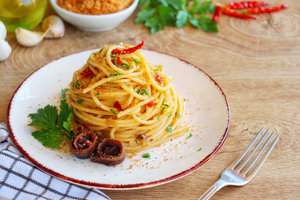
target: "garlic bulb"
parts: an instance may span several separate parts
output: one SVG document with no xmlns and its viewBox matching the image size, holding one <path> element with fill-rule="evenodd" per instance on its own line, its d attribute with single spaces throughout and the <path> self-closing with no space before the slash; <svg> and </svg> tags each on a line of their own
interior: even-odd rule
<svg viewBox="0 0 300 200">
<path fill-rule="evenodd" d="M 3 41 L 6 37 L 6 33 L 7 34 L 6 28 L 3 22 L 1 20 L 0 22 L 0 40 L 3 39 Z"/>
<path fill-rule="evenodd" d="M 47 32 L 45 36 L 45 38 L 60 38 L 64 36 L 65 31 L 65 27 L 63 22 L 62 19 L 57 16 L 53 15 L 52 15 L 45 18 L 42 24 L 42 30 L 45 32 Z"/>
<path fill-rule="evenodd" d="M 15 32 L 18 43 L 26 47 L 31 47 L 36 45 L 40 42 L 41 42 L 44 37 L 46 33 L 47 32 L 39 32 L 31 31 L 21 28 L 17 28 Z"/>
<path fill-rule="evenodd" d="M 6 40 L 0 39 L 0 61 L 2 61 L 8 58 L 10 54 L 12 49 L 11 49 L 10 45 L 5 41 Z"/>
</svg>

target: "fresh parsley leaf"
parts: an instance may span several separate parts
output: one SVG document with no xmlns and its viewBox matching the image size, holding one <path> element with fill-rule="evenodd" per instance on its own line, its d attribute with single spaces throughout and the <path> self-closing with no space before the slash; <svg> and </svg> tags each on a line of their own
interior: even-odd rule
<svg viewBox="0 0 300 200">
<path fill-rule="evenodd" d="M 150 4 L 151 0 L 140 0 L 140 3 L 143 4 Z"/>
<path fill-rule="evenodd" d="M 165 0 L 168 4 L 168 5 L 176 10 L 185 9 L 187 6 L 187 1 L 185 0 Z"/>
<path fill-rule="evenodd" d="M 59 147 L 64 139 L 64 138 L 63 134 L 58 133 L 56 129 L 44 129 L 42 130 L 34 131 L 32 134 L 34 138 L 41 142 L 45 147 L 55 148 Z"/>
<path fill-rule="evenodd" d="M 166 107 L 170 107 L 169 106 L 168 104 L 162 104 L 162 106 Z"/>
<path fill-rule="evenodd" d="M 201 16 L 197 19 L 198 27 L 207 32 L 211 32 L 215 33 L 219 32 L 217 25 L 218 24 L 211 19 L 205 16 Z"/>
<path fill-rule="evenodd" d="M 68 119 L 71 118 L 70 120 L 72 120 L 72 118 L 74 114 L 73 110 L 70 108 L 66 102 L 66 100 L 62 100 L 60 103 L 60 108 L 61 110 L 59 116 L 57 118 L 57 125 L 59 129 L 63 129 L 64 127 L 63 123 L 66 122 L 68 122 Z M 69 131 L 66 129 L 69 133 L 70 131 L 69 129 Z M 69 125 L 65 125 L 66 127 Z"/>
<path fill-rule="evenodd" d="M 147 20 L 145 24 L 146 27 L 150 28 L 150 32 L 153 34 L 159 31 L 164 29 L 165 27 L 165 26 L 158 16 L 153 16 Z"/>
<path fill-rule="evenodd" d="M 176 18 L 176 14 L 177 14 L 176 10 L 173 9 L 173 8 L 162 5 L 160 5 L 157 10 L 158 11 L 158 15 L 160 19 L 163 23 L 165 25 L 171 26 L 175 26 Z"/>
<path fill-rule="evenodd" d="M 191 10 L 194 14 L 207 14 L 214 13 L 216 8 L 215 4 L 211 1 L 204 1 L 203 3 L 199 3 L 202 1 L 198 0 L 194 0 Z"/>
<path fill-rule="evenodd" d="M 178 12 L 176 18 L 176 25 L 178 28 L 182 28 L 183 27 L 189 23 L 189 17 L 188 17 L 189 15 L 187 11 L 183 10 L 182 10 Z"/>
<path fill-rule="evenodd" d="M 157 118 L 158 122 L 159 121 L 161 117 L 159 115 Z"/>
<path fill-rule="evenodd" d="M 62 89 L 61 91 L 61 95 L 62 99 L 65 99 L 66 97 L 66 92 L 70 89 Z"/>
<path fill-rule="evenodd" d="M 119 73 L 115 74 L 110 74 L 109 77 L 119 76 L 121 74 Z"/>
<path fill-rule="evenodd" d="M 188 139 L 192 137 L 192 133 L 189 133 L 189 136 L 185 139 Z"/>
<path fill-rule="evenodd" d="M 173 132 L 171 131 L 173 131 L 171 126 L 169 126 L 171 125 L 167 126 L 167 131 L 171 133 Z"/>
<path fill-rule="evenodd" d="M 60 112 L 58 116 L 58 109 L 54 106 L 48 105 L 43 108 L 39 108 L 36 113 L 29 114 L 32 121 L 28 126 L 37 127 L 42 130 L 37 130 L 32 133 L 33 137 L 40 141 L 43 145 L 47 147 L 56 148 L 60 146 L 62 142 L 65 138 L 71 139 L 72 132 L 71 129 L 71 122 L 74 115 L 74 111 L 70 108 L 66 102 L 66 100 L 62 100 L 60 103 Z"/>
<path fill-rule="evenodd" d="M 202 148 L 200 148 L 197 150 L 198 152 L 202 150 Z"/>
<path fill-rule="evenodd" d="M 137 24 L 144 23 L 155 14 L 156 10 L 155 8 L 152 8 L 148 6 L 144 6 L 140 9 L 142 10 L 138 13 L 136 20 L 135 18 L 135 23 Z"/>
<path fill-rule="evenodd" d="M 139 88 L 137 91 L 137 94 L 141 94 L 139 93 L 141 92 Z"/>
<path fill-rule="evenodd" d="M 57 113 L 58 111 L 56 107 L 54 106 L 47 105 L 47 106 L 43 108 L 39 108 L 36 113 L 29 114 L 29 115 L 32 120 L 33 121 L 29 124 L 27 125 L 34 127 L 38 127 L 48 129 L 56 129 L 56 123 Z"/>
<path fill-rule="evenodd" d="M 150 159 L 151 157 L 150 153 L 145 153 L 145 155 L 144 153 L 142 157 L 145 158 L 146 158 Z"/>
</svg>

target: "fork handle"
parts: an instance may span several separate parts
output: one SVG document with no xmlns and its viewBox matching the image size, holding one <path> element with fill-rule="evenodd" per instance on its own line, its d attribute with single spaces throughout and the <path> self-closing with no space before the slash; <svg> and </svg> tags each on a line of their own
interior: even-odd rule
<svg viewBox="0 0 300 200">
<path fill-rule="evenodd" d="M 229 185 L 228 184 L 228 183 L 221 179 L 220 179 L 212 185 L 198 200 L 207 200 L 211 198 L 216 192 L 225 186 Z"/>
</svg>

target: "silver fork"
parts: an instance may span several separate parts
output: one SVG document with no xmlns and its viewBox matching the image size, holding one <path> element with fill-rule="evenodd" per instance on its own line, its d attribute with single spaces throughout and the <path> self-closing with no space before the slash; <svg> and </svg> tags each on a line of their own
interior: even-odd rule
<svg viewBox="0 0 300 200">
<path fill-rule="evenodd" d="M 264 129 L 262 128 L 247 149 L 237 157 L 235 161 L 230 164 L 223 172 L 220 179 L 209 188 L 198 200 L 207 200 L 211 198 L 217 191 L 224 187 L 229 185 L 238 186 L 242 186 L 248 183 L 254 177 L 261 167 L 279 139 L 279 134 L 274 140 L 274 132 L 270 135 L 268 130 L 262 135 Z"/>
</svg>

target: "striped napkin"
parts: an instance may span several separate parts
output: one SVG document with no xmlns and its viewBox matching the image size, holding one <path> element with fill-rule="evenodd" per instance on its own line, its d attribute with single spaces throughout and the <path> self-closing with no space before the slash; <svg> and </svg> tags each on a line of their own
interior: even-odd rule
<svg viewBox="0 0 300 200">
<path fill-rule="evenodd" d="M 104 200 L 111 199 L 98 189 L 88 188 L 68 183 L 53 177 L 42 171 L 36 167 L 21 155 L 19 151 L 13 146 L 10 140 L 6 125 L 2 122 L 0 122 L 0 199 L 31 200 L 57 200 L 59 199 L 64 200 L 85 199 L 89 200 L 90 199 Z"/>
</svg>

